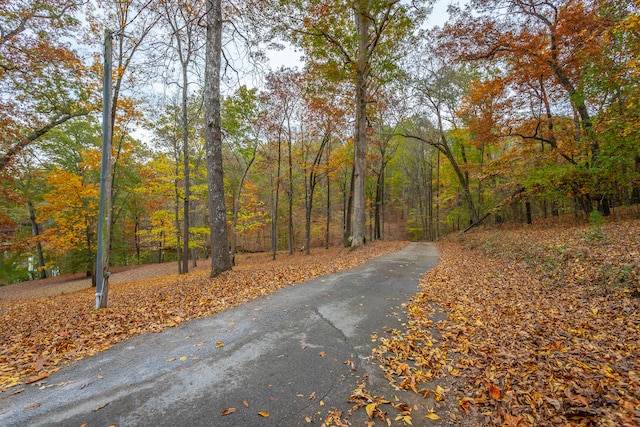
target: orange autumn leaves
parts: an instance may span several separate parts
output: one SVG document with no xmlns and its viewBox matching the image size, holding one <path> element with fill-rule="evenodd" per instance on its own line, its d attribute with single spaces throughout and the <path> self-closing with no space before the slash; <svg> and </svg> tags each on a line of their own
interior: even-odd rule
<svg viewBox="0 0 640 427">
<path fill-rule="evenodd" d="M 183 276 L 173 275 L 127 283 L 111 285 L 110 308 L 97 311 L 93 309 L 94 289 L 61 296 L 25 301 L 0 302 L 0 314 L 3 327 L 0 331 L 0 391 L 25 382 L 30 377 L 53 371 L 66 364 L 103 350 L 118 342 L 142 333 L 160 331 L 192 319 L 208 316 L 287 286 L 358 265 L 369 259 L 401 248 L 407 242 L 375 242 L 355 251 L 343 248 L 321 249 L 309 256 L 298 254 L 280 257 L 274 262 L 265 254 L 255 254 L 240 260 L 238 266 L 214 279 L 208 278 L 208 271 L 197 271 Z"/>
<path fill-rule="evenodd" d="M 390 331 L 374 354 L 385 366 L 387 377 L 398 387 L 427 394 L 425 383 L 435 376 L 437 381 L 451 377 L 458 386 L 442 398 L 456 401 L 459 410 L 477 417 L 482 424 L 503 426 L 569 425 L 636 426 L 640 424 L 640 300 L 637 286 L 640 275 L 640 220 L 569 228 L 541 226 L 511 230 L 481 230 L 462 237 L 453 237 L 438 244 L 441 254 L 440 265 L 423 280 L 423 289 L 409 305 L 410 318 L 405 331 Z M 432 323 L 433 302 L 449 315 L 440 323 Z M 432 325 L 442 337 L 437 340 L 432 337 Z M 451 414 L 458 421 L 466 418 Z"/>
</svg>

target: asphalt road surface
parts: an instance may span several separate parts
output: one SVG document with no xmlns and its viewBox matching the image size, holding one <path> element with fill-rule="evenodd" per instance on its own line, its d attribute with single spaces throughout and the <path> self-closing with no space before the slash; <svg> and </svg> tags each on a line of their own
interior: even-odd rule
<svg viewBox="0 0 640 427">
<path fill-rule="evenodd" d="M 352 391 L 367 377 L 372 386 L 383 391 L 388 385 L 376 363 L 370 359 L 373 333 L 382 336 L 386 327 L 399 328 L 406 316 L 402 306 L 418 289 L 419 279 L 437 263 L 437 252 L 431 244 L 413 243 L 402 250 L 370 261 L 363 266 L 295 285 L 208 318 L 196 320 L 157 334 L 151 333 L 132 338 L 105 351 L 64 368 L 39 383 L 12 388 L 0 394 L 0 426 L 161 426 L 299 426 L 320 425 L 329 411 L 336 409 L 345 412 L 354 405 L 347 402 Z M 364 425 L 367 415 L 363 408 L 348 418 L 355 425 Z M 226 415 L 221 415 L 228 407 L 236 410 Z M 386 389 L 392 395 L 400 392 Z"/>
</svg>

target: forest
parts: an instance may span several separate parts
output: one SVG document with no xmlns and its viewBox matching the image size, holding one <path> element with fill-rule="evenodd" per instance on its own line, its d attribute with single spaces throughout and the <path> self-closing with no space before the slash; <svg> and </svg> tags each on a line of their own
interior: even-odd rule
<svg viewBox="0 0 640 427">
<path fill-rule="evenodd" d="M 93 1 L 75 0 L 5 0 L 0 15 L 0 285 L 73 272 L 91 273 L 96 269 L 104 117 L 109 119 L 112 142 L 108 188 L 108 265 L 119 266 L 180 260 L 182 274 L 201 259 L 244 252 L 291 253 L 388 239 L 431 240 L 484 223 L 530 224 L 538 219 L 570 214 L 580 221 L 597 224 L 606 216 L 640 212 L 640 0 L 477 0 L 449 5 L 447 22 L 437 27 L 426 26 L 433 4 L 426 0 L 347 0 L 329 3 L 318 0 L 149 0 Z M 112 43 L 110 110 L 103 113 L 104 43 Z M 269 55 L 282 49 L 300 57 L 300 66 L 270 68 Z"/>
</svg>

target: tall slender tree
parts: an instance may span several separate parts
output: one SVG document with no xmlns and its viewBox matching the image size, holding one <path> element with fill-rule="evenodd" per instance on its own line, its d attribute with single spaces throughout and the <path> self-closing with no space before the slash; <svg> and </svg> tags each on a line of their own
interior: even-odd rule
<svg viewBox="0 0 640 427">
<path fill-rule="evenodd" d="M 376 85 L 382 84 L 398 69 L 397 64 L 410 42 L 414 29 L 418 27 L 428 11 L 427 2 L 420 1 L 406 4 L 397 0 L 354 0 L 329 4 L 302 0 L 296 0 L 285 4 L 271 5 L 271 11 L 275 11 L 282 28 L 292 41 L 304 49 L 307 54 L 307 69 L 322 73 L 334 80 L 349 81 L 353 86 L 354 118 L 353 221 L 350 245 L 355 248 L 365 243 L 366 199 L 365 191 L 367 140 L 367 106 L 371 99 L 370 90 L 375 80 Z"/>
<path fill-rule="evenodd" d="M 221 105 L 220 82 L 220 73 L 222 50 L 222 29 L 223 25 L 221 0 L 207 0 L 206 17 L 206 58 L 204 100 L 204 125 L 205 147 L 207 166 L 210 226 L 211 252 L 212 263 L 211 276 L 215 277 L 221 273 L 232 268 L 232 261 L 229 250 L 222 158 Z"/>
<path fill-rule="evenodd" d="M 197 53 L 203 42 L 202 30 L 198 22 L 200 18 L 200 4 L 193 2 L 177 2 L 163 1 L 160 6 L 160 11 L 163 21 L 171 31 L 172 36 L 169 43 L 172 57 L 177 58 L 180 65 L 180 75 L 176 85 L 180 88 L 183 169 L 184 173 L 183 190 L 183 229 L 182 234 L 183 240 L 182 261 L 180 273 L 187 273 L 189 268 L 190 212 L 190 163 L 189 159 L 190 121 L 188 104 L 190 95 L 189 86 L 195 84 L 192 71 L 198 63 L 197 58 Z"/>
</svg>

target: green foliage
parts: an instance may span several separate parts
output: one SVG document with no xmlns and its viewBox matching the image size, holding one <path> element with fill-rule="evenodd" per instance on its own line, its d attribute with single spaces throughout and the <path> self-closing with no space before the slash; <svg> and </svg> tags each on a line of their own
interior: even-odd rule
<svg viewBox="0 0 640 427">
<path fill-rule="evenodd" d="M 589 220 L 590 226 L 589 233 L 585 236 L 590 240 L 603 240 L 608 238 L 603 234 L 603 225 L 607 222 L 599 210 L 595 210 L 590 213 L 588 220 Z"/>
<path fill-rule="evenodd" d="M 17 251 L 0 251 L 0 286 L 13 283 L 30 280 L 35 276 L 30 268 L 29 261 L 31 254 Z"/>
</svg>

